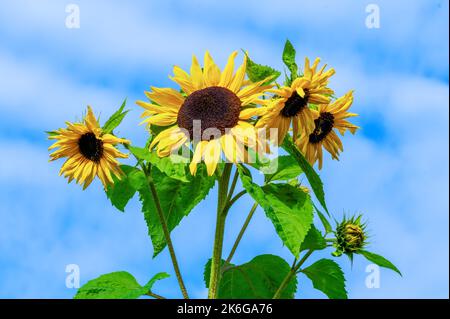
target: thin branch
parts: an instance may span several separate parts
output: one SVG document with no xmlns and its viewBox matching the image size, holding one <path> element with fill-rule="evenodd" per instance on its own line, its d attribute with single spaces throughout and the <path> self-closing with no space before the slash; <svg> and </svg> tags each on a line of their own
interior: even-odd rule
<svg viewBox="0 0 450 319">
<path fill-rule="evenodd" d="M 166 299 L 166 298 L 162 296 L 151 292 L 148 292 L 145 294 L 156 299 Z"/>
<path fill-rule="evenodd" d="M 228 263 L 230 262 L 242 238 L 244 233 L 246 230 L 252 218 L 255 211 L 258 206 L 259 205 L 255 202 L 250 211 L 238 235 L 235 241 L 228 257 L 226 261 Z"/>
</svg>

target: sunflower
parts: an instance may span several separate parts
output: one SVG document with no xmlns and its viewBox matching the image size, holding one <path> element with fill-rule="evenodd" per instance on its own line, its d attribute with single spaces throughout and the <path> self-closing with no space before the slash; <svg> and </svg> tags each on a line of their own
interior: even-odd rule
<svg viewBox="0 0 450 319">
<path fill-rule="evenodd" d="M 60 174 L 67 178 L 69 183 L 75 178 L 80 185 L 84 183 L 83 190 L 90 185 L 96 175 L 97 175 L 105 187 L 113 182 L 113 175 L 120 179 L 122 172 L 116 158 L 126 158 L 129 156 L 122 153 L 113 146 L 118 143 L 129 144 L 128 140 L 118 138 L 110 134 L 104 134 L 99 126 L 99 124 L 92 111 L 91 107 L 88 106 L 88 112 L 84 119 L 84 123 L 76 123 L 66 122 L 67 128 L 60 128 L 48 137 L 57 141 L 48 148 L 51 150 L 57 148 L 50 156 L 52 161 L 60 158 L 67 157 L 67 159 L 60 170 Z"/>
<path fill-rule="evenodd" d="M 368 235 L 366 229 L 368 224 L 361 222 L 362 215 L 349 218 L 344 217 L 342 221 L 337 225 L 335 233 L 336 239 L 333 245 L 337 250 L 331 254 L 337 257 L 343 255 L 341 254 L 346 254 L 350 256 L 354 253 L 357 253 L 364 249 L 365 246 L 367 246 Z"/>
<path fill-rule="evenodd" d="M 258 128 L 263 127 L 274 128 L 278 128 L 278 141 L 272 140 L 272 142 L 282 143 L 292 123 L 294 139 L 298 138 L 304 130 L 308 134 L 314 130 L 314 123 L 313 114 L 310 109 L 309 104 L 326 104 L 330 102 L 330 96 L 335 92 L 327 87 L 329 78 L 335 73 L 334 69 L 325 70 L 326 66 L 325 64 L 318 72 L 317 69 L 320 59 L 316 58 L 312 66 L 310 66 L 309 58 L 305 58 L 304 74 L 294 80 L 290 86 L 284 86 L 277 89 L 269 90 L 274 94 L 274 98 L 266 104 L 266 111 L 259 120 L 256 126 Z"/>
<path fill-rule="evenodd" d="M 296 144 L 303 153 L 312 166 L 318 160 L 320 170 L 322 167 L 323 160 L 322 145 L 332 156 L 332 158 L 338 160 L 339 154 L 343 150 L 343 146 L 341 140 L 333 129 L 337 129 L 342 136 L 348 129 L 353 135 L 359 127 L 350 123 L 346 118 L 357 116 L 357 114 L 347 112 L 353 101 L 353 90 L 349 92 L 332 103 L 328 104 L 322 104 L 318 106 L 318 110 L 311 110 L 315 119 L 314 121 L 315 127 L 312 133 L 308 134 L 304 131 L 301 137 L 296 140 Z"/>
<path fill-rule="evenodd" d="M 246 147 L 257 147 L 258 139 L 255 128 L 248 120 L 260 114 L 261 108 L 251 107 L 261 102 L 260 97 L 273 85 L 266 85 L 267 79 L 253 83 L 245 80 L 247 56 L 234 74 L 234 61 L 237 55 L 237 50 L 229 56 L 228 61 L 223 71 L 216 65 L 208 52 L 205 52 L 203 69 L 194 55 L 189 74 L 177 66 L 174 67 L 174 77 L 169 77 L 181 87 L 182 92 L 169 88 L 161 88 L 151 87 L 152 92 L 144 92 L 151 102 L 137 101 L 137 104 L 145 109 L 142 115 L 145 119 L 142 123 L 165 127 L 154 139 L 150 145 L 150 149 L 156 148 L 158 156 L 163 157 L 168 156 L 173 152 L 189 141 L 197 141 L 190 167 L 191 174 L 195 175 L 198 163 L 204 160 L 209 176 L 214 173 L 222 153 L 229 162 L 243 162 L 247 158 Z"/>
</svg>

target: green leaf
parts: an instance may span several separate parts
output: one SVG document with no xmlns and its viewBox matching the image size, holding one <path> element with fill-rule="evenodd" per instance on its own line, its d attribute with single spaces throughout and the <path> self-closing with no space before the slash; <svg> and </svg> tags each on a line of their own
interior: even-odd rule
<svg viewBox="0 0 450 319">
<path fill-rule="evenodd" d="M 246 72 L 249 78 L 252 82 L 256 82 L 261 81 L 269 77 L 271 77 L 269 81 L 264 84 L 268 84 L 276 80 L 280 75 L 282 73 L 268 66 L 258 64 L 252 61 L 248 55 L 247 57 L 247 67 Z"/>
<path fill-rule="evenodd" d="M 402 275 L 398 268 L 388 260 L 385 258 L 377 254 L 363 250 L 360 250 L 358 253 L 364 256 L 367 260 L 372 262 L 378 265 L 378 266 L 390 269 L 396 272 L 397 272 L 401 277 Z"/>
<path fill-rule="evenodd" d="M 165 272 L 162 272 L 155 274 L 144 287 L 145 288 L 147 292 L 152 290 L 153 286 L 157 281 L 170 277 L 171 276 L 167 273 Z"/>
<path fill-rule="evenodd" d="M 292 138 L 287 135 L 283 142 L 282 147 L 290 154 L 296 159 L 299 165 L 305 174 L 317 199 L 328 214 L 329 214 L 326 204 L 325 199 L 325 194 L 323 188 L 323 184 L 319 176 L 312 167 L 295 145 L 292 141 Z"/>
<path fill-rule="evenodd" d="M 347 299 L 347 293 L 345 287 L 345 279 L 344 274 L 338 264 L 331 260 L 327 259 L 321 259 L 310 266 L 301 271 L 312 281 L 314 288 L 318 289 L 327 295 L 331 299 Z"/>
<path fill-rule="evenodd" d="M 188 172 L 188 166 L 182 157 L 174 154 L 168 157 L 159 158 L 156 153 L 152 153 L 153 157 L 151 158 L 150 162 L 155 166 L 161 171 L 170 177 L 179 180 L 183 182 L 189 182 L 192 176 Z"/>
<path fill-rule="evenodd" d="M 120 180 L 114 176 L 114 184 L 110 185 L 106 188 L 106 194 L 108 198 L 114 206 L 118 209 L 123 212 L 126 206 L 129 201 L 133 197 L 136 192 L 145 182 L 145 177 L 144 173 L 140 170 L 134 167 L 126 165 L 121 165 L 121 168 L 124 173 Z"/>
<path fill-rule="evenodd" d="M 147 148 L 143 148 L 134 146 L 129 145 L 131 146 L 128 146 L 128 149 L 138 160 L 143 161 L 150 161 L 153 155 Z"/>
<path fill-rule="evenodd" d="M 252 179 L 248 172 L 244 170 L 242 164 L 238 167 L 243 186 L 253 198 L 264 210 L 267 216 L 272 222 L 279 236 L 291 252 L 297 257 L 300 251 L 300 246 L 306 235 L 311 225 L 313 218 L 312 204 L 309 196 L 301 190 L 289 184 L 269 184 L 262 187 L 252 182 Z"/>
<path fill-rule="evenodd" d="M 80 288 L 74 298 L 75 299 L 135 299 L 147 293 L 148 290 L 140 285 L 132 275 L 124 271 L 119 271 L 117 272 L 109 273 L 101 276 L 88 282 Z"/>
<path fill-rule="evenodd" d="M 295 61 L 296 53 L 296 51 L 292 44 L 289 40 L 286 40 L 282 56 L 282 59 L 286 66 L 287 66 L 291 73 L 290 82 L 291 82 L 296 78 L 298 77 L 298 67 Z"/>
<path fill-rule="evenodd" d="M 211 266 L 212 260 L 211 257 L 205 265 L 204 272 L 204 280 L 206 288 L 209 288 L 210 278 Z M 225 264 L 227 268 L 230 267 L 234 267 L 235 265 L 231 263 L 226 263 L 226 261 L 222 259 L 221 262 L 221 267 L 224 267 Z M 222 268 L 223 271 L 226 268 Z"/>
<path fill-rule="evenodd" d="M 157 167 L 160 171 L 164 173 L 170 177 L 184 182 L 189 182 L 191 176 L 188 172 L 188 165 L 185 159 L 181 156 L 174 154 L 170 156 L 166 157 L 160 157 L 154 152 L 150 152 L 147 148 L 143 148 L 132 146 L 127 147 L 133 155 L 139 160 L 148 162 Z"/>
<path fill-rule="evenodd" d="M 312 224 L 303 242 L 302 242 L 300 251 L 309 250 L 321 250 L 326 248 L 327 246 L 325 239 L 320 231 Z"/>
<path fill-rule="evenodd" d="M 130 110 L 124 111 L 123 110 L 126 104 L 126 99 L 125 99 L 121 106 L 105 123 L 102 129 L 103 133 L 110 133 L 121 123 L 125 116 L 129 111 Z"/>
<path fill-rule="evenodd" d="M 331 233 L 332 231 L 332 227 L 325 215 L 313 204 L 315 210 L 320 219 L 322 224 L 324 227 L 326 234 Z"/>
<path fill-rule="evenodd" d="M 266 166 L 262 166 L 260 170 L 264 173 L 265 172 L 274 172 L 266 174 L 265 178 L 266 182 L 281 180 L 290 180 L 297 177 L 302 173 L 302 169 L 299 166 L 297 162 L 292 156 L 288 155 L 283 155 L 285 156 L 280 156 L 273 160 Z"/>
<path fill-rule="evenodd" d="M 218 298 L 225 299 L 268 299 L 272 298 L 286 276 L 290 271 L 290 267 L 288 263 L 280 257 L 272 255 L 261 255 L 256 257 L 249 262 L 242 265 L 229 268 L 223 272 L 218 291 Z M 296 291 L 297 283 L 297 279 L 295 275 L 281 294 L 281 298 L 286 299 L 293 298 Z"/>
<path fill-rule="evenodd" d="M 197 173 L 188 183 L 172 178 L 163 173 L 158 168 L 153 167 L 151 171 L 151 175 L 154 182 L 161 206 L 163 212 L 170 232 L 177 226 L 184 217 L 188 215 L 191 211 L 200 201 L 204 199 L 214 185 L 215 178 L 207 176 L 205 165 L 199 165 Z M 154 249 L 154 257 L 160 253 L 166 245 L 164 234 L 160 222 L 153 197 L 147 184 L 139 189 L 140 199 L 143 204 L 142 208 Z"/>
<path fill-rule="evenodd" d="M 45 132 L 49 137 L 58 135 L 60 134 L 56 131 L 45 131 Z"/>
</svg>

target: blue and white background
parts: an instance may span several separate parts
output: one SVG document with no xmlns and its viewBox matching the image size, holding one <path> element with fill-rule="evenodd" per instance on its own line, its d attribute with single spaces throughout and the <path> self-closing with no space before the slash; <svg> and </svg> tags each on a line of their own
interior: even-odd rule
<svg viewBox="0 0 450 319">
<path fill-rule="evenodd" d="M 134 103 L 150 85 L 174 86 L 168 78 L 174 64 L 188 68 L 192 54 L 202 57 L 208 49 L 222 67 L 231 50 L 245 48 L 255 61 L 282 69 L 281 54 L 285 40 L 289 38 L 297 49 L 299 64 L 307 56 L 320 58 L 338 71 L 330 83 L 339 95 L 354 87 L 356 93 L 353 111 L 361 115 L 353 121 L 363 128 L 354 136 L 346 135 L 343 139 L 345 149 L 340 162 L 331 161 L 327 153 L 322 173 L 328 204 L 334 214 L 363 212 L 370 224 L 371 251 L 383 254 L 400 268 L 404 276 L 382 269 L 379 289 L 368 289 L 365 284 L 367 261 L 357 257 L 352 268 L 345 257 L 339 260 L 347 275 L 347 286 L 350 298 L 449 298 L 449 170 L 449 84 L 448 1 L 353 1 L 201 1 L 22 1 L 2 0 L 0 7 L 0 298 L 71 298 L 77 290 L 65 287 L 66 264 L 79 264 L 82 284 L 102 274 L 118 270 L 130 271 L 143 285 L 155 272 L 168 271 L 172 277 L 156 284 L 154 291 L 168 297 L 181 297 L 167 251 L 152 261 L 152 247 L 137 198 L 131 200 L 125 214 L 115 210 L 108 201 L 98 180 L 85 191 L 57 175 L 61 163 L 48 163 L 48 141 L 44 132 L 64 126 L 64 121 L 79 119 L 89 103 L 104 121 L 128 96 L 130 113 L 117 132 L 142 146 L 147 137 L 143 126 L 137 126 L 141 110 Z M 211 254 L 216 200 L 213 195 L 198 206 L 173 232 L 173 239 L 188 289 L 193 297 L 206 297 L 202 268 Z M 258 210 L 233 261 L 245 263 L 258 254 L 271 253 L 291 258 L 262 211 Z M 252 203 L 248 197 L 240 201 L 231 213 L 226 232 L 225 252 L 227 253 Z M 66 6 L 72 2 L 80 8 L 80 29 L 65 28 Z M 305 277 L 300 276 L 298 298 L 324 298 Z M 367 7 L 371 2 L 379 6 L 380 28 L 366 28 Z"/>
</svg>

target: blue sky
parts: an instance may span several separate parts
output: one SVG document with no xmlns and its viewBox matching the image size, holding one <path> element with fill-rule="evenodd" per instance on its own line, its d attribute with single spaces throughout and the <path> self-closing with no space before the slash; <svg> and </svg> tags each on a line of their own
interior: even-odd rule
<svg viewBox="0 0 450 319">
<path fill-rule="evenodd" d="M 338 261 L 346 271 L 349 298 L 448 298 L 449 187 L 448 172 L 449 89 L 448 1 L 439 0 L 423 1 L 231 1 L 216 3 L 209 1 L 20 1 L 1 1 L 0 10 L 0 131 L 0 298 L 71 298 L 76 291 L 65 287 L 65 265 L 79 264 L 82 283 L 101 274 L 118 270 L 130 271 L 142 284 L 158 271 L 173 273 L 167 251 L 152 261 L 152 248 L 137 198 L 133 199 L 124 215 L 110 206 L 98 181 L 85 191 L 57 176 L 60 163 L 48 163 L 47 141 L 44 131 L 61 127 L 65 120 L 79 120 L 88 103 L 106 119 L 127 96 L 131 111 L 118 132 L 142 146 L 146 138 L 144 128 L 138 126 L 140 109 L 133 104 L 149 86 L 173 86 L 167 76 L 175 63 L 188 68 L 192 53 L 201 56 L 207 49 L 222 66 L 231 50 L 245 48 L 254 60 L 282 69 L 280 56 L 285 39 L 289 38 L 297 49 L 299 59 L 318 56 L 338 71 L 330 83 L 338 95 L 355 88 L 354 111 L 361 115 L 354 121 L 363 128 L 356 135 L 343 137 L 345 150 L 339 163 L 326 156 L 322 173 L 328 204 L 337 217 L 344 212 L 363 212 L 370 223 L 372 251 L 381 253 L 394 262 L 404 274 L 403 279 L 388 270 L 381 270 L 380 289 L 367 289 L 365 283 L 367 261 L 357 257 L 352 268 L 344 257 Z M 194 298 L 207 296 L 202 277 L 204 264 L 211 255 L 216 196 L 211 196 L 194 210 L 172 234 L 189 291 Z M 242 263 L 261 253 L 273 253 L 291 259 L 263 212 L 258 210 L 235 257 L 235 263 Z M 248 197 L 239 202 L 231 213 L 226 232 L 225 252 L 229 249 L 252 203 Z M 369 29 L 365 27 L 366 7 L 371 2 L 380 7 L 380 29 Z M 80 29 L 67 29 L 65 6 L 71 2 L 80 7 Z M 181 297 L 173 276 L 155 286 L 156 292 L 169 297 Z M 300 277 L 299 298 L 324 298 L 304 277 Z"/>
</svg>

